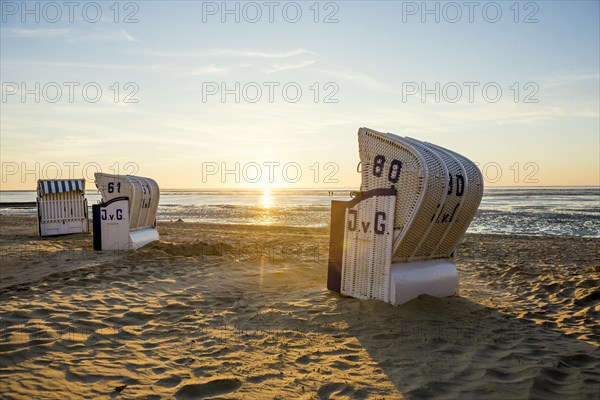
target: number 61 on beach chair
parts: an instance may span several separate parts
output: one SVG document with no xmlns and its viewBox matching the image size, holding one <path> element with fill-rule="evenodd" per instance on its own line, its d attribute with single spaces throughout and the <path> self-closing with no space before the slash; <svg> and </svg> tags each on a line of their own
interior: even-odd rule
<svg viewBox="0 0 600 400">
<path fill-rule="evenodd" d="M 332 201 L 330 245 L 327 288 L 358 299 L 377 299 L 394 304 L 402 304 L 422 294 L 443 297 L 458 294 L 458 273 L 453 261 L 455 250 L 475 215 L 483 194 L 483 178 L 477 166 L 462 155 L 432 144 L 387 133 L 382 133 L 362 127 L 358 133 L 361 168 L 362 190 L 352 201 Z"/>
<path fill-rule="evenodd" d="M 156 229 L 156 217 L 160 194 L 158 185 L 153 179 L 127 175 L 119 175 L 96 173 L 95 178 L 96 186 L 102 197 L 102 204 L 92 205 L 94 234 L 94 250 L 119 250 L 136 249 L 159 239 L 159 235 Z"/>
</svg>

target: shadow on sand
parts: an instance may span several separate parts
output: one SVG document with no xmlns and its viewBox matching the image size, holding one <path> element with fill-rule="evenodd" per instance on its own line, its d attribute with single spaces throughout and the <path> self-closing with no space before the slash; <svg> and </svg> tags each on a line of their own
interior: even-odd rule
<svg viewBox="0 0 600 400">
<path fill-rule="evenodd" d="M 348 335 L 355 336 L 402 394 L 411 399 L 447 398 L 474 399 L 513 399 L 548 398 L 600 399 L 600 348 L 530 321 L 511 317 L 465 298 L 456 297 L 440 299 L 428 296 L 422 296 L 401 306 L 396 307 L 377 301 L 364 301 L 340 297 L 337 310 L 349 326 Z"/>
</svg>

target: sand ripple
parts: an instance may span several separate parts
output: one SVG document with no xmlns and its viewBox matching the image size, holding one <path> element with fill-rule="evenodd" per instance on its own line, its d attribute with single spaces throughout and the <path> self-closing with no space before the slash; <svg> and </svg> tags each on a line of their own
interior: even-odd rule
<svg viewBox="0 0 600 400">
<path fill-rule="evenodd" d="M 548 254 L 546 240 L 469 236 L 461 252 L 462 297 L 440 299 L 423 296 L 400 307 L 338 296 L 325 290 L 327 230 L 240 227 L 224 230 L 187 223 L 161 226 L 164 241 L 138 251 L 84 261 L 84 265 L 41 276 L 36 281 L 14 285 L 2 291 L 0 317 L 0 366 L 2 398 L 29 399 L 59 398 L 64 399 L 96 398 L 193 399 L 210 398 L 285 399 L 458 398 L 462 399 L 597 398 L 600 391 L 600 354 L 598 344 L 598 274 L 595 248 L 590 242 L 564 239 L 560 247 L 572 253 Z M 263 252 L 265 243 L 272 249 L 288 242 L 293 254 Z M 255 245 L 255 253 L 237 247 L 240 237 Z M 507 258 L 506 253 L 524 250 L 519 259 Z M 22 240 L 14 232 L 9 240 Z M 119 394 L 114 388 L 127 385 Z M 318 253 L 303 251 L 315 247 Z"/>
</svg>

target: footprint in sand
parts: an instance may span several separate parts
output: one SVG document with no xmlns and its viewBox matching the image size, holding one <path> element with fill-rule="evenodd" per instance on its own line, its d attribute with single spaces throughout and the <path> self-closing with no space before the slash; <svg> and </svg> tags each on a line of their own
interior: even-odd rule
<svg viewBox="0 0 600 400">
<path fill-rule="evenodd" d="M 302 356 L 301 356 L 296 359 L 296 363 L 302 364 L 305 365 L 311 362 L 311 359 L 309 355 L 304 355 Z"/>
<path fill-rule="evenodd" d="M 186 400 L 187 399 L 201 399 L 226 394 L 235 391 L 241 387 L 243 383 L 236 379 L 217 379 L 201 384 L 191 384 L 185 385 L 178 390 L 175 394 L 176 399 Z"/>
<path fill-rule="evenodd" d="M 256 384 L 267 380 L 274 379 L 281 379 L 283 376 L 283 372 L 276 374 L 270 373 L 272 374 L 267 374 L 252 376 L 247 379 L 248 382 Z"/>
<path fill-rule="evenodd" d="M 180 384 L 182 380 L 179 376 L 175 375 L 171 375 L 171 376 L 158 380 L 155 384 L 159 386 L 170 388 L 170 387 L 174 387 Z"/>
<path fill-rule="evenodd" d="M 329 383 L 320 387 L 317 394 L 320 400 L 324 400 L 334 398 L 362 399 L 366 398 L 365 394 L 360 390 L 355 390 L 353 386 L 342 383 Z"/>
<path fill-rule="evenodd" d="M 330 364 L 331 367 L 338 370 L 345 371 L 350 369 L 353 368 L 353 365 L 340 360 L 336 360 L 331 363 Z"/>
</svg>

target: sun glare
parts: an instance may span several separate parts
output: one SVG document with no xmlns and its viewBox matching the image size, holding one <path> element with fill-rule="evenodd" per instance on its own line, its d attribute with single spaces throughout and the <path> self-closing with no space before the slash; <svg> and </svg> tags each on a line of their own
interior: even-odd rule
<svg viewBox="0 0 600 400">
<path fill-rule="evenodd" d="M 272 200 L 273 202 L 271 188 L 267 187 L 263 189 L 263 194 L 261 197 L 260 201 L 263 208 L 270 208 L 272 205 Z"/>
</svg>

